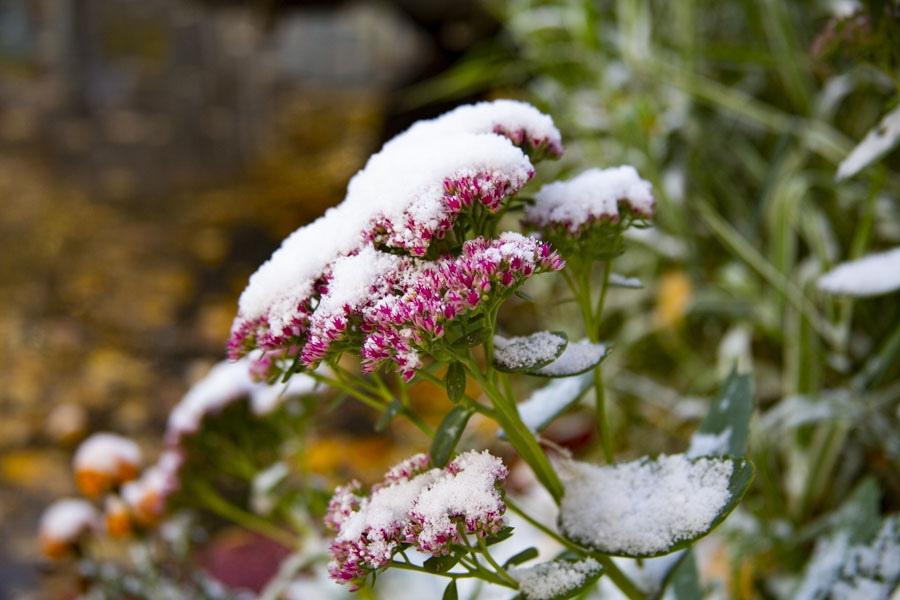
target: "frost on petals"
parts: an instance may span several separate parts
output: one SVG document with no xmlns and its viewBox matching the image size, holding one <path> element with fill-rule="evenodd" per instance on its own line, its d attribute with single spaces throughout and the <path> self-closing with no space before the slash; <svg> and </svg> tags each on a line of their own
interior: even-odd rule
<svg viewBox="0 0 900 600">
<path fill-rule="evenodd" d="M 603 223 L 619 223 L 623 217 L 650 219 L 653 215 L 655 203 L 649 182 L 640 178 L 636 170 L 629 165 L 605 169 L 590 169 L 569 180 L 546 184 L 536 193 L 534 204 L 526 208 L 525 219 L 529 224 L 541 228 L 560 228 L 572 235 L 577 235 L 591 225 Z"/>
<path fill-rule="evenodd" d="M 487 535 L 500 529 L 504 523 L 505 504 L 498 486 L 506 477 L 507 471 L 501 460 L 487 453 L 471 451 L 460 455 L 444 469 L 428 468 L 428 456 L 423 454 L 416 455 L 392 468 L 381 482 L 372 487 L 371 494 L 365 495 L 359 483 L 353 482 L 336 490 L 329 504 L 325 523 L 337 533 L 331 547 L 332 560 L 329 565 L 330 576 L 338 582 L 357 585 L 372 571 L 387 566 L 396 551 L 405 545 L 412 545 L 418 550 L 433 555 L 445 554 L 453 543 L 460 541 L 461 531 L 478 535 Z"/>
<path fill-rule="evenodd" d="M 112 433 L 97 433 L 86 439 L 78 448 L 73 459 L 73 467 L 78 488 L 87 497 L 96 498 L 112 487 L 133 479 L 140 469 L 141 457 L 140 447 L 132 440 Z"/>
<path fill-rule="evenodd" d="M 860 297 L 875 296 L 892 292 L 900 288 L 900 246 L 888 251 L 869 255 L 857 260 L 842 263 L 821 277 L 817 282 L 818 288 L 827 293 Z"/>
<path fill-rule="evenodd" d="M 690 459 L 683 455 L 662 455 L 653 460 L 641 460 L 604 467 L 571 461 L 565 464 L 562 474 L 565 492 L 560 508 L 559 525 L 567 537 L 606 553 L 633 556 L 648 556 L 664 552 L 680 542 L 692 539 L 707 532 L 730 498 L 729 485 L 734 466 L 728 459 L 706 458 Z"/>
<path fill-rule="evenodd" d="M 39 528 L 39 535 L 42 551 L 48 558 L 61 558 L 85 535 L 99 527 L 100 521 L 99 514 L 92 504 L 82 499 L 63 499 L 55 502 L 46 509 L 41 518 Z"/>
</svg>

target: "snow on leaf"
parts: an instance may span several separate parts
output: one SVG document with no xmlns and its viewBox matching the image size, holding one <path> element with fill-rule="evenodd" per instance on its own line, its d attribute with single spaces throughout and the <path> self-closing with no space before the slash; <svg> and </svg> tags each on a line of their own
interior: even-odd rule
<svg viewBox="0 0 900 600">
<path fill-rule="evenodd" d="M 567 377 L 586 372 L 601 362 L 609 352 L 610 347 L 603 343 L 593 343 L 586 339 L 576 342 L 571 342 L 566 346 L 565 350 L 556 360 L 545 366 L 528 373 L 535 375 L 549 377 Z"/>
<path fill-rule="evenodd" d="M 578 561 L 559 559 L 539 564 L 531 567 L 512 569 L 509 574 L 518 581 L 522 595 L 527 600 L 559 600 L 572 597 L 589 586 L 600 577 L 602 570 L 601 564 L 591 558 Z"/>
<path fill-rule="evenodd" d="M 793 597 L 799 600 L 811 600 L 821 598 L 865 598 L 871 600 L 887 600 L 900 583 L 900 516 L 894 514 L 884 519 L 880 528 L 871 541 L 857 544 L 851 542 L 849 531 L 841 530 L 830 536 L 820 539 L 816 546 L 801 583 Z"/>
<path fill-rule="evenodd" d="M 876 296 L 892 292 L 900 289 L 900 246 L 887 251 L 868 255 L 860 259 L 842 263 L 821 277 L 817 283 L 820 290 L 830 294 L 860 297 Z"/>
<path fill-rule="evenodd" d="M 662 455 L 655 459 L 646 459 L 609 466 L 599 466 L 571 461 L 564 464 L 561 474 L 565 488 L 559 515 L 560 530 L 570 539 L 609 554 L 637 557 L 655 556 L 672 552 L 706 534 L 734 509 L 752 479 L 752 465 L 740 459 L 706 457 L 693 460 L 684 455 Z"/>
<path fill-rule="evenodd" d="M 526 400 L 517 406 L 521 419 L 528 429 L 533 432 L 538 432 L 547 427 L 550 423 L 578 401 L 585 392 L 592 385 L 593 379 L 592 373 L 584 373 L 576 376 L 555 379 L 545 386 L 537 390 Z"/>
<path fill-rule="evenodd" d="M 900 107 L 885 115 L 877 126 L 873 128 L 839 165 L 836 178 L 842 180 L 851 177 L 890 151 L 900 140 Z"/>
<path fill-rule="evenodd" d="M 642 281 L 636 277 L 630 277 L 617 273 L 611 273 L 609 277 L 609 285 L 616 287 L 634 289 L 640 289 L 644 287 Z"/>
<path fill-rule="evenodd" d="M 525 336 L 507 338 L 499 335 L 494 337 L 494 358 L 495 366 L 500 370 L 510 372 L 532 371 L 545 366 L 556 360 L 564 351 L 568 343 L 567 337 L 564 333 L 558 332 L 541 331 Z"/>
<path fill-rule="evenodd" d="M 742 456 L 746 454 L 750 420 L 753 410 L 752 383 L 750 375 L 732 371 L 711 403 L 707 415 L 692 438 L 687 454 L 691 457 L 707 455 L 721 455 Z"/>
</svg>

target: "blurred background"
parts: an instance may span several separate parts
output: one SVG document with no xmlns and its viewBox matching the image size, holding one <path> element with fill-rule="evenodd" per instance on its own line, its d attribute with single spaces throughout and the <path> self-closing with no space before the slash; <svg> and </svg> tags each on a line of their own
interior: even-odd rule
<svg viewBox="0 0 900 600">
<path fill-rule="evenodd" d="M 288 233 L 342 199 L 347 180 L 383 142 L 415 121 L 476 98 L 526 98 L 554 116 L 568 145 L 565 158 L 538 171 L 542 180 L 594 165 L 634 164 L 654 184 L 659 205 L 657 227 L 638 238 L 618 268 L 645 281 L 643 290 L 614 290 L 606 335 L 622 348 L 609 363 L 614 422 L 621 455 L 677 450 L 703 413 L 706 399 L 735 360 L 752 369 L 762 415 L 798 398 L 822 404 L 814 420 L 768 419 L 776 434 L 757 444 L 760 488 L 748 505 L 766 530 L 721 568 L 737 596 L 756 597 L 780 550 L 798 564 L 807 548 L 784 548 L 772 522 L 798 528 L 828 510 L 866 476 L 879 480 L 885 510 L 900 508 L 897 354 L 878 354 L 894 338 L 900 312 L 895 295 L 854 304 L 817 297 L 809 284 L 835 262 L 900 243 L 898 158 L 889 154 L 846 182 L 835 181 L 836 166 L 896 103 L 900 78 L 900 10 L 893 1 L 619 0 L 488 0 L 322 1 L 284 0 L 0 0 L 0 433 L 0 597 L 40 597 L 46 585 L 34 538 L 37 517 L 48 500 L 74 490 L 68 466 L 73 446 L 92 430 L 116 430 L 156 449 L 168 410 L 205 367 L 221 358 L 239 293 L 250 275 Z M 332 427 L 341 441 L 321 435 L 318 469 L 371 456 L 376 474 L 405 436 L 360 437 L 372 428 L 346 415 Z M 574 416 L 556 429 L 562 443 L 590 444 L 590 420 Z M 890 358 L 863 388 L 878 390 L 877 398 L 850 385 L 874 355 Z M 522 309 L 527 318 L 516 326 L 531 331 L 544 318 Z"/>
</svg>

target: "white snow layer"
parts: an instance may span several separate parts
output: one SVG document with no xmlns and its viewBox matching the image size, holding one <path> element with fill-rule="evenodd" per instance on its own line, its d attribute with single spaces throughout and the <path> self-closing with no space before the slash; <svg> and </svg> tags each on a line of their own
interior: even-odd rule
<svg viewBox="0 0 900 600">
<path fill-rule="evenodd" d="M 702 456 L 719 455 L 727 454 L 731 437 L 732 431 L 731 427 L 728 427 L 717 434 L 713 433 L 709 433 L 697 432 L 692 435 L 689 448 L 686 453 L 689 458 L 693 458 Z"/>
<path fill-rule="evenodd" d="M 563 464 L 561 471 L 565 489 L 560 509 L 559 526 L 572 539 L 608 553 L 632 555 L 652 555 L 666 551 L 679 542 L 697 537 L 707 531 L 730 497 L 728 486 L 733 470 L 732 461 L 708 458 L 690 459 L 684 455 L 662 455 L 654 460 L 642 460 L 610 466 L 599 466 L 572 461 Z"/>
<path fill-rule="evenodd" d="M 564 224 L 573 232 L 591 221 L 610 219 L 616 221 L 619 217 L 619 203 L 625 203 L 633 212 L 646 217 L 651 217 L 654 207 L 651 184 L 641 178 L 633 167 L 627 165 L 606 169 L 590 169 L 569 180 L 546 184 L 535 195 L 535 204 L 526 207 L 526 219 L 539 225 Z"/>
<path fill-rule="evenodd" d="M 56 501 L 45 510 L 41 518 L 39 529 L 41 538 L 66 543 L 73 541 L 86 531 L 97 527 L 99 523 L 99 514 L 91 503 L 82 499 L 67 498 Z"/>
<path fill-rule="evenodd" d="M 294 374 L 286 384 L 269 385 L 263 382 L 254 382 L 250 376 L 250 359 L 246 358 L 235 362 L 222 361 L 213 366 L 207 375 L 193 386 L 169 415 L 166 435 L 170 443 L 176 443 L 182 435 L 191 434 L 199 430 L 203 419 L 206 415 L 219 412 L 230 404 L 245 397 L 249 397 L 254 414 L 261 415 L 267 414 L 279 406 L 283 398 L 311 393 L 315 388 L 315 380 L 304 374 Z"/>
<path fill-rule="evenodd" d="M 593 379 L 593 373 L 585 373 L 575 376 L 555 379 L 547 385 L 537 390 L 526 400 L 517 406 L 521 419 L 531 432 L 537 432 L 543 428 L 575 402 L 591 386 Z"/>
<path fill-rule="evenodd" d="M 579 561 L 556 560 L 525 568 L 518 568 L 511 571 L 510 575 L 519 582 L 520 590 L 527 600 L 550 600 L 579 589 L 584 583 L 601 570 L 601 566 L 595 559 L 589 558 Z"/>
<path fill-rule="evenodd" d="M 512 370 L 526 369 L 555 359 L 567 342 L 565 337 L 549 331 L 541 331 L 525 336 L 507 338 L 499 335 L 494 337 L 494 360 L 503 367 Z"/>
<path fill-rule="evenodd" d="M 101 432 L 93 435 L 86 439 L 78 448 L 73 459 L 73 466 L 75 471 L 90 471 L 112 475 L 117 474 L 122 464 L 132 465 L 138 468 L 142 459 L 140 448 L 134 441 L 125 437 L 111 433 Z"/>
<path fill-rule="evenodd" d="M 900 246 L 888 251 L 869 255 L 857 260 L 842 263 L 821 277 L 817 283 L 819 289 L 828 293 L 861 297 L 875 296 L 892 292 L 900 288 Z"/>
<path fill-rule="evenodd" d="M 888 152 L 900 141 L 900 108 L 897 108 L 885 116 L 877 126 L 873 128 L 839 165 L 836 179 L 841 180 L 851 177 Z"/>
<path fill-rule="evenodd" d="M 585 339 L 577 342 L 570 342 L 562 354 L 553 362 L 535 371 L 535 374 L 551 377 L 563 377 L 578 374 L 591 368 L 600 362 L 607 353 L 607 346 L 602 343 L 593 343 Z"/>
</svg>

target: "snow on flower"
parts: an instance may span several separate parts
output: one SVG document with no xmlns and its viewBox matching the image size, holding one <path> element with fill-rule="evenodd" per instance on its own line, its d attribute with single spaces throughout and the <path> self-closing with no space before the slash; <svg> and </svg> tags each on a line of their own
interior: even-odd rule
<svg viewBox="0 0 900 600">
<path fill-rule="evenodd" d="M 178 451 L 168 450 L 162 453 L 156 463 L 146 469 L 139 478 L 124 485 L 121 492 L 121 497 L 131 513 L 140 524 L 147 526 L 155 525 L 165 515 L 168 498 L 180 488 L 179 472 L 184 461 L 183 457 Z"/>
<path fill-rule="evenodd" d="M 817 282 L 818 288 L 827 293 L 860 297 L 875 296 L 892 292 L 900 288 L 900 246 L 887 251 L 868 255 L 860 259 L 842 263 L 821 277 Z"/>
<path fill-rule="evenodd" d="M 538 227 L 561 227 L 574 236 L 596 223 L 618 223 L 624 215 L 647 219 L 652 217 L 655 204 L 650 183 L 640 177 L 632 166 L 621 166 L 612 168 L 587 170 L 571 179 L 546 184 L 535 195 L 535 203 L 526 207 L 525 222 Z"/>
<path fill-rule="evenodd" d="M 506 477 L 507 471 L 501 460 L 486 452 L 471 451 L 460 455 L 444 469 L 428 468 L 428 455 L 417 454 L 392 468 L 380 483 L 373 486 L 370 495 L 365 495 L 358 481 L 338 488 L 329 503 L 325 523 L 337 533 L 331 547 L 332 560 L 329 565 L 329 574 L 338 582 L 356 584 L 371 571 L 386 566 L 402 545 L 411 544 L 421 551 L 433 555 L 445 554 L 452 543 L 460 541 L 460 526 L 467 534 L 488 535 L 503 526 L 505 507 L 498 486 Z"/>
<path fill-rule="evenodd" d="M 365 370 L 373 370 L 382 363 L 392 360 L 406 378 L 410 379 L 422 363 L 421 352 L 435 341 L 443 337 L 446 324 L 463 315 L 477 310 L 484 301 L 513 289 L 526 279 L 537 273 L 560 270 L 565 263 L 546 243 L 508 231 L 495 240 L 477 238 L 464 243 L 460 257 L 444 257 L 433 262 L 423 264 L 405 274 L 397 294 L 384 297 L 373 304 L 364 314 L 365 328 L 370 331 L 363 344 L 361 353 Z"/>
<path fill-rule="evenodd" d="M 559 155 L 562 150 L 559 134 L 551 119 L 527 104 L 510 100 L 461 107 L 434 120 L 420 122 L 384 145 L 350 181 L 344 201 L 317 220 L 295 231 L 252 277 L 241 297 L 229 344 L 229 355 L 233 360 L 255 349 L 272 350 L 296 349 L 306 343 L 309 321 L 323 294 L 327 292 L 335 261 L 357 253 L 368 244 L 397 249 L 417 257 L 425 254 L 433 240 L 442 238 L 454 225 L 459 215 L 477 206 L 489 212 L 499 211 L 505 199 L 518 191 L 534 174 L 533 165 L 518 145 L 535 155 Z"/>
<path fill-rule="evenodd" d="M 133 440 L 111 433 L 97 433 L 86 439 L 78 448 L 73 459 L 73 467 L 78 488 L 87 497 L 96 498 L 109 489 L 137 477 L 140 468 L 141 458 L 140 448 Z"/>
<path fill-rule="evenodd" d="M 99 515 L 91 503 L 81 499 L 61 499 L 50 505 L 44 512 L 41 518 L 39 528 L 39 537 L 42 551 L 47 557 L 55 559 L 63 556 L 85 535 L 97 529 L 99 525 Z"/>
<path fill-rule="evenodd" d="M 131 530 L 131 521 L 130 512 L 127 504 L 118 496 L 112 495 L 105 498 L 104 505 L 103 518 L 106 532 L 113 538 L 118 538 L 123 537 L 129 534 Z"/>
<path fill-rule="evenodd" d="M 258 415 L 268 414 L 277 408 L 283 398 L 311 393 L 315 388 L 315 381 L 307 375 L 296 374 L 284 385 L 272 385 L 254 381 L 251 374 L 253 357 L 249 357 L 236 362 L 223 361 L 212 367 L 208 374 L 194 385 L 170 413 L 166 431 L 166 442 L 171 447 L 179 446 L 183 437 L 191 435 L 199 431 L 206 416 L 220 412 L 227 406 L 243 398 L 249 398 L 253 412 Z"/>
<path fill-rule="evenodd" d="M 421 121 L 415 124 L 403 134 L 397 136 L 386 145 L 414 144 L 425 138 L 441 137 L 454 133 L 471 133 L 476 134 L 493 133 L 502 135 L 536 159 L 544 156 L 561 157 L 563 150 L 560 133 L 549 116 L 539 111 L 529 103 L 505 99 L 460 106 L 434 119 Z"/>
<path fill-rule="evenodd" d="M 709 458 L 690 459 L 684 455 L 662 455 L 654 460 L 641 460 L 604 467 L 571 461 L 565 463 L 562 475 L 565 491 L 560 508 L 559 522 L 561 529 L 569 538 L 607 553 L 646 556 L 666 551 L 676 543 L 701 535 L 709 528 L 730 497 L 729 484 L 733 469 L 732 461 Z"/>
<path fill-rule="evenodd" d="M 508 475 L 508 471 L 501 460 L 486 451 L 481 452 L 471 451 L 464 453 L 449 463 L 443 474 L 417 497 L 411 508 L 409 529 L 418 550 L 435 555 L 445 554 L 449 551 L 451 543 L 460 542 L 460 527 L 465 533 L 478 535 L 483 537 L 497 532 L 505 525 L 504 514 L 506 508 L 498 486 Z"/>
<path fill-rule="evenodd" d="M 564 596 L 580 589 L 588 581 L 602 570 L 601 565 L 595 560 L 591 558 L 579 561 L 556 560 L 536 565 L 531 567 L 515 569 L 510 572 L 511 576 L 518 581 L 523 597 L 527 600 L 548 600 Z"/>
</svg>

